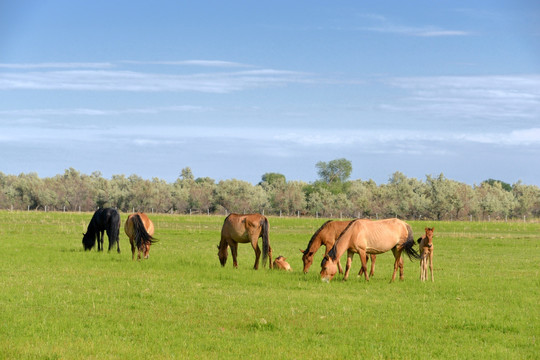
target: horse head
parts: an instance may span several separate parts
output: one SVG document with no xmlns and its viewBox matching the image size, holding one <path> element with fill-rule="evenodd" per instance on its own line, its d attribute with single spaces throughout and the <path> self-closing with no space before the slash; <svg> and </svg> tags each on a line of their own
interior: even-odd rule
<svg viewBox="0 0 540 360">
<path fill-rule="evenodd" d="M 81 234 L 83 235 L 82 243 L 85 251 L 87 250 L 91 250 L 94 247 L 95 243 L 95 236 L 94 234 L 90 235 L 87 231 L 86 235 L 85 233 Z"/>
<path fill-rule="evenodd" d="M 322 281 L 327 282 L 331 281 L 337 272 L 338 271 L 337 262 L 327 255 L 326 254 L 321 263 L 321 273 L 320 271 L 321 279 Z"/>
<path fill-rule="evenodd" d="M 302 259 L 304 266 L 303 271 L 305 275 L 308 271 L 313 262 L 314 252 L 309 251 L 309 249 L 304 250 L 300 250 L 302 253 L 303 254 Z"/>
<path fill-rule="evenodd" d="M 228 246 L 226 242 L 222 242 L 221 244 L 217 246 L 218 250 L 218 255 L 222 268 L 226 264 L 228 256 L 228 249 L 227 251 Z M 224 243 L 225 245 L 222 244 Z"/>
</svg>

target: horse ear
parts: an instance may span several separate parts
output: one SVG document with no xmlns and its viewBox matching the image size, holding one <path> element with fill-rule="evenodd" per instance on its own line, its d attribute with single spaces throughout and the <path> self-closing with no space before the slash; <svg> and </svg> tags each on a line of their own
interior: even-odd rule
<svg viewBox="0 0 540 360">
<path fill-rule="evenodd" d="M 299 250 L 303 255 L 304 251 L 305 250 L 300 249 Z"/>
<path fill-rule="evenodd" d="M 427 227 L 426 226 L 425 231 L 428 231 L 429 228 Z"/>
</svg>

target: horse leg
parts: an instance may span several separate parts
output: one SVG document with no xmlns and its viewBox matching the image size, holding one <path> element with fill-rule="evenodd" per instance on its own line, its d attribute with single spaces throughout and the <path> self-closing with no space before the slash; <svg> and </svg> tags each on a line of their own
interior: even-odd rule
<svg viewBox="0 0 540 360">
<path fill-rule="evenodd" d="M 393 253 L 395 258 L 393 274 L 390 282 L 394 282 L 397 271 L 401 257 L 401 250 L 398 250 L 396 245 L 392 250 Z"/>
<path fill-rule="evenodd" d="M 344 272 L 339 258 L 337 261 L 337 263 L 338 269 L 340 274 L 343 274 Z"/>
<path fill-rule="evenodd" d="M 238 267 L 237 258 L 237 251 L 238 243 L 234 241 L 230 243 L 230 246 L 231 252 L 233 259 L 233 267 L 236 268 Z"/>
<path fill-rule="evenodd" d="M 103 244 L 102 246 L 103 240 L 102 242 L 103 232 L 101 231 L 97 231 L 96 235 L 97 235 L 98 248 L 98 252 L 103 250 Z"/>
<path fill-rule="evenodd" d="M 116 237 L 117 241 L 116 239 L 117 245 L 117 252 L 120 253 L 121 253 L 121 252 L 119 244 L 119 228 L 117 231 Z"/>
<path fill-rule="evenodd" d="M 404 278 L 404 271 L 403 258 L 401 255 L 399 262 L 400 276 L 400 280 L 403 280 Z"/>
<path fill-rule="evenodd" d="M 375 266 L 376 256 L 375 254 L 371 254 L 370 256 L 371 260 L 371 265 L 370 272 L 369 276 L 371 277 L 374 276 L 374 270 Z"/>
<path fill-rule="evenodd" d="M 252 240 L 251 244 L 255 253 L 255 258 L 254 269 L 257 270 L 258 270 L 259 262 L 261 254 L 261 251 L 259 245 L 258 247 L 258 243 L 257 239 L 253 241 Z"/>
<path fill-rule="evenodd" d="M 350 269 L 352 265 L 352 259 L 354 255 L 354 253 L 349 250 L 347 252 L 347 259 L 345 271 L 343 281 L 347 280 L 349 275 Z"/>
<path fill-rule="evenodd" d="M 369 282 L 369 278 L 367 270 L 367 260 L 368 256 L 366 252 L 364 250 L 360 250 L 359 253 L 359 254 L 361 261 L 361 272 L 363 272 L 365 276 L 365 280 Z"/>
<path fill-rule="evenodd" d="M 431 249 L 429 257 L 430 264 L 429 262 L 431 277 L 431 281 L 434 282 L 433 265 L 433 249 Z"/>
<path fill-rule="evenodd" d="M 130 242 L 132 254 L 132 261 L 135 260 L 135 246 L 134 242 L 130 237 Z"/>
<path fill-rule="evenodd" d="M 362 265 L 358 273 L 357 277 L 360 277 L 364 272 Z M 360 254 L 359 256 L 361 256 Z"/>
</svg>

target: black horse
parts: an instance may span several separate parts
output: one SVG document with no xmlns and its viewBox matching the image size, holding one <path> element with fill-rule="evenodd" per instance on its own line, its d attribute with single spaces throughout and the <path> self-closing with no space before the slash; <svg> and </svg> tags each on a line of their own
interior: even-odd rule
<svg viewBox="0 0 540 360">
<path fill-rule="evenodd" d="M 90 250 L 94 247 L 97 236 L 98 244 L 98 251 L 103 251 L 104 230 L 105 232 L 106 230 L 109 241 L 109 251 L 113 248 L 115 243 L 117 244 L 117 250 L 120 254 L 119 240 L 120 216 L 116 209 L 108 208 L 103 209 L 98 209 L 94 214 L 88 226 L 86 233 L 83 233 L 83 238 L 82 242 L 85 250 Z"/>
</svg>

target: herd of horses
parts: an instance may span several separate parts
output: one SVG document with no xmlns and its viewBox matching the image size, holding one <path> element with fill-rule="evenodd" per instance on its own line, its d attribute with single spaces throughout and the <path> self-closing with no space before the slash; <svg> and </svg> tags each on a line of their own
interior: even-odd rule
<svg viewBox="0 0 540 360">
<path fill-rule="evenodd" d="M 91 250 L 95 245 L 97 238 L 98 247 L 98 251 L 103 251 L 103 241 L 105 231 L 109 240 L 109 251 L 117 244 L 117 252 L 120 253 L 119 241 L 120 221 L 120 216 L 117 210 L 109 208 L 99 209 L 94 213 L 85 234 L 84 232 L 82 242 L 85 250 Z M 130 241 L 133 261 L 135 258 L 135 250 L 137 249 L 137 258 L 141 260 L 141 254 L 146 260 L 149 256 L 150 246 L 158 240 L 154 238 L 154 226 L 152 222 L 145 213 L 139 212 L 129 215 L 124 225 L 124 230 Z"/>
<path fill-rule="evenodd" d="M 355 219 L 350 221 L 342 221 L 328 220 L 313 234 L 305 250 L 301 250 L 304 273 L 307 273 L 319 248 L 324 245 L 326 249 L 321 265 L 320 279 L 329 283 L 339 270 L 344 280 L 348 279 L 354 254 L 359 254 L 361 266 L 358 276 L 364 275 L 367 282 L 374 274 L 376 255 L 391 251 L 394 256 L 394 264 L 391 282 L 394 282 L 398 268 L 401 281 L 404 277 L 402 252 L 412 259 L 420 260 L 421 275 L 420 280 L 425 281 L 428 277 L 428 263 L 432 281 L 434 281 L 433 270 L 433 240 L 434 228 L 425 228 L 425 234 L 415 242 L 411 226 L 402 220 L 396 219 L 373 220 Z M 272 263 L 272 250 L 269 240 L 269 223 L 267 218 L 260 214 L 239 214 L 231 213 L 225 219 L 222 227 L 220 242 L 218 246 L 218 257 L 222 267 L 226 264 L 230 247 L 233 260 L 233 267 L 238 267 L 237 256 L 239 243 L 250 243 L 255 253 L 254 269 L 258 270 L 261 253 L 263 266 L 268 262 L 270 268 L 281 269 L 290 271 L 291 267 L 283 256 L 278 256 Z M 98 209 L 92 217 L 82 241 L 85 250 L 91 250 L 95 245 L 97 239 L 98 251 L 103 251 L 103 239 L 105 231 L 109 239 L 109 251 L 116 245 L 119 253 L 120 215 L 114 208 Z M 124 230 L 130 241 L 133 261 L 137 249 L 137 259 L 148 258 L 151 245 L 157 241 L 154 237 L 154 225 L 147 215 L 140 211 L 129 216 L 124 225 Z M 347 262 L 344 272 L 340 263 L 340 258 L 347 251 Z M 367 263 L 371 258 L 371 268 L 368 276 Z M 262 237 L 262 252 L 258 243 Z M 413 248 L 417 242 L 419 246 L 419 251 Z"/>
</svg>

